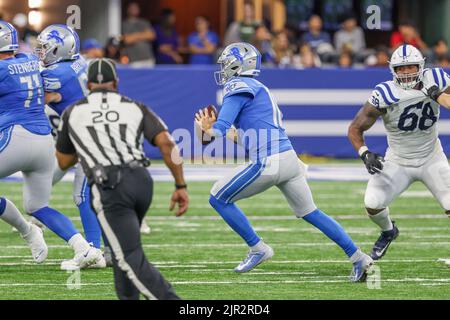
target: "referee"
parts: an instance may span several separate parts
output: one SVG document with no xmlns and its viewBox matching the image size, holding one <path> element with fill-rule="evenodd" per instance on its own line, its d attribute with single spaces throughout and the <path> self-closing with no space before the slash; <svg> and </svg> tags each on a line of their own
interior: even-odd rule
<svg viewBox="0 0 450 320">
<path fill-rule="evenodd" d="M 144 137 L 152 144 L 158 147 L 175 180 L 175 190 L 171 198 L 170 211 L 178 202 L 177 217 L 187 212 L 189 202 L 181 161 L 177 147 L 162 120 L 145 106 L 117 93 L 118 79 L 114 63 L 108 59 L 96 59 L 91 62 L 88 69 L 88 87 L 91 92 L 87 97 L 69 108 L 63 113 L 59 130 L 56 155 L 61 169 L 66 170 L 80 161 L 91 188 L 92 205 L 97 214 L 100 224 L 113 252 L 114 275 L 116 291 L 119 299 L 139 299 L 141 293 L 146 299 L 179 299 L 174 290 L 155 267 L 147 261 L 142 246 L 140 236 L 140 225 L 151 203 L 153 190 L 153 181 L 146 168 L 150 161 L 144 156 L 142 144 Z"/>
</svg>

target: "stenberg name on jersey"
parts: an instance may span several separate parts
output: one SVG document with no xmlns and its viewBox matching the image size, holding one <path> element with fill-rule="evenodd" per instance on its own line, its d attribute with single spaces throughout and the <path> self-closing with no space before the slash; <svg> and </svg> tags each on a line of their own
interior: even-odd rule
<svg viewBox="0 0 450 320">
<path fill-rule="evenodd" d="M 20 74 L 32 72 L 39 70 L 39 62 L 37 61 L 30 61 L 26 62 L 17 64 L 12 64 L 8 65 L 9 73 L 12 75 L 16 74 Z"/>
</svg>

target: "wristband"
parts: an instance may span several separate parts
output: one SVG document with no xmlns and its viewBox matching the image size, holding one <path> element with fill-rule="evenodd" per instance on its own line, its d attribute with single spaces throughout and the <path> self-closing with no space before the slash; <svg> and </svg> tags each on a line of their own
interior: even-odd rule
<svg viewBox="0 0 450 320">
<path fill-rule="evenodd" d="M 180 185 L 175 184 L 175 187 L 177 190 L 182 189 L 187 189 L 187 185 L 186 184 Z"/>
<path fill-rule="evenodd" d="M 362 157 L 363 154 L 367 151 L 369 151 L 368 147 L 364 145 L 364 146 L 361 147 L 358 151 L 359 156 Z"/>
</svg>

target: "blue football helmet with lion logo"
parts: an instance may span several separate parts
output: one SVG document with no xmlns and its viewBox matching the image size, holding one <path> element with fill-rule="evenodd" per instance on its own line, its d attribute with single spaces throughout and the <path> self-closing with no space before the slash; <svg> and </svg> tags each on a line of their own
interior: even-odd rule
<svg viewBox="0 0 450 320">
<path fill-rule="evenodd" d="M 261 55 L 255 47 L 248 43 L 241 42 L 239 43 L 234 43 L 226 47 L 220 56 L 217 62 L 222 70 L 215 72 L 215 77 L 217 85 L 224 85 L 230 78 L 238 76 L 258 76 L 260 72 L 261 60 Z"/>
<path fill-rule="evenodd" d="M 44 65 L 45 67 L 61 61 L 68 60 L 75 60 L 79 58 L 80 45 L 80 41 L 78 36 L 74 29 L 68 26 L 60 24 L 55 24 L 47 27 L 40 33 L 37 39 L 38 44 L 35 50 L 35 52 Z"/>
</svg>

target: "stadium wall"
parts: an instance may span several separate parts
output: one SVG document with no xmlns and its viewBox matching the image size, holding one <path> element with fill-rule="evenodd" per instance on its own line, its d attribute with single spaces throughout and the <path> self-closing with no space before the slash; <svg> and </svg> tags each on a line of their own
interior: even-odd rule
<svg viewBox="0 0 450 320">
<path fill-rule="evenodd" d="M 356 156 L 354 151 L 346 136 L 348 124 L 368 98 L 374 86 L 381 82 L 391 79 L 391 75 L 387 69 L 312 69 L 306 70 L 284 69 L 264 69 L 259 79 L 271 89 L 284 115 L 284 125 L 298 153 L 339 158 L 352 158 Z M 124 67 L 119 68 L 120 86 L 121 92 L 150 106 L 167 124 L 171 132 L 178 128 L 187 128 L 193 135 L 193 115 L 200 108 L 212 103 L 221 106 L 221 92 L 213 77 L 214 67 L 174 66 L 172 67 L 159 67 L 152 69 L 135 69 Z M 379 122 L 367 133 L 367 143 L 374 151 L 384 154 L 387 144 L 383 124 Z M 439 129 L 440 135 L 446 154 L 450 156 L 450 111 L 442 108 Z M 146 143 L 146 153 L 152 158 L 160 158 L 158 151 Z"/>
</svg>

